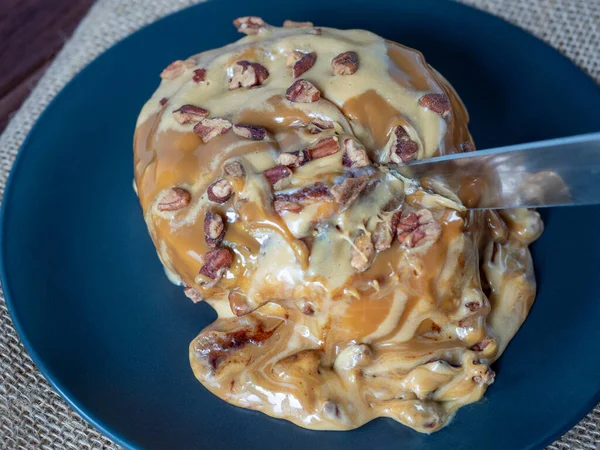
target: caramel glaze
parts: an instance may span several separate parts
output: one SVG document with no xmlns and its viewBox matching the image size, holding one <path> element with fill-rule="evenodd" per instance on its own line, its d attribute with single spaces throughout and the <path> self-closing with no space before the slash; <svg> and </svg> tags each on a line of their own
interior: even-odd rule
<svg viewBox="0 0 600 450">
<path fill-rule="evenodd" d="M 490 217 L 396 178 L 385 169 L 395 126 L 403 126 L 411 140 L 418 144 L 418 159 L 462 151 L 461 143 L 473 144 L 467 128 L 468 114 L 449 82 L 427 64 L 420 53 L 361 30 L 344 31 L 322 28 L 320 35 L 311 28 L 286 29 L 269 27 L 226 47 L 196 55 L 181 75 L 164 81 L 140 113 L 134 141 L 135 183 L 148 227 L 160 258 L 174 281 L 192 288 L 216 309 L 219 317 L 190 344 L 190 360 L 195 375 L 206 388 L 228 402 L 291 421 L 305 428 L 331 430 L 353 429 L 377 417 L 387 416 L 421 432 L 434 432 L 449 422 L 458 407 L 479 400 L 494 377 L 489 365 L 498 358 L 527 315 L 536 293 L 529 244 L 541 234 L 543 224 L 535 211 L 505 211 Z M 296 168 L 285 193 L 320 182 L 330 189 L 350 177 L 365 177 L 370 184 L 350 206 L 336 203 L 331 196 L 306 205 L 301 212 L 276 212 L 273 205 L 274 191 L 261 172 L 278 164 L 279 153 L 298 151 L 330 135 L 342 142 L 349 136 L 363 143 L 374 165 L 353 170 L 342 165 L 342 151 Z M 372 233 L 388 211 L 401 211 L 402 217 L 426 208 L 441 229 L 439 235 L 411 248 L 395 238 L 389 248 L 378 252 L 369 268 L 360 273 L 350 264 L 353 241 L 363 233 Z M 205 143 L 192 131 L 193 125 L 181 125 L 173 119 L 172 111 L 187 103 L 207 109 L 210 117 L 224 117 L 232 122 L 265 127 L 269 136 L 261 141 L 246 140 L 230 131 Z M 233 264 L 217 284 L 208 288 L 198 274 L 209 248 L 204 239 L 203 218 L 208 210 L 226 217 L 224 245 L 234 253 Z M 319 87 L 322 99 L 313 103 L 291 103 L 283 95 L 294 79 L 284 60 L 294 50 L 317 53 L 317 63 L 301 76 Z M 270 74 L 260 87 L 227 89 L 233 63 L 244 58 L 266 66 Z M 163 192 L 173 187 L 182 187 L 191 193 L 190 205 L 175 211 L 160 211 L 156 206 Z M 354 75 L 333 75 L 330 60 L 344 51 L 356 51 L 360 66 Z M 206 187 L 223 176 L 232 183 L 234 195 L 222 205 L 209 201 Z M 446 94 L 452 107 L 446 118 L 418 104 L 421 97 L 428 93 Z M 223 164 L 236 160 L 244 166 L 246 176 L 236 179 L 224 175 Z M 313 135 L 308 128 L 314 118 L 334 122 L 334 127 Z M 206 68 L 205 82 L 192 81 L 192 69 Z"/>
</svg>

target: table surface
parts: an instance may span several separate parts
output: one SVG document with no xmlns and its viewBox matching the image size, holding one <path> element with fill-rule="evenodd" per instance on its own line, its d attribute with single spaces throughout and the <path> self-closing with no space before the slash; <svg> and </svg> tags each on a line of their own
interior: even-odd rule
<svg viewBox="0 0 600 450">
<path fill-rule="evenodd" d="M 3 131 L 11 117 L 18 109 L 45 71 L 49 64 L 73 32 L 75 28 L 95 0 L 1 0 L 0 5 L 0 133 Z"/>
</svg>

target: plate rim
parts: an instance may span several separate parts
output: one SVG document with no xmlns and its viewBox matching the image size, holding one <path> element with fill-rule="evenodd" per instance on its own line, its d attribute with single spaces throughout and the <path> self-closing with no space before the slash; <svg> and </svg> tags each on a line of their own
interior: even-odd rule
<svg viewBox="0 0 600 450">
<path fill-rule="evenodd" d="M 121 432 L 105 424 L 103 419 L 95 414 L 86 412 L 85 406 L 80 406 L 72 397 L 67 386 L 56 380 L 52 370 L 48 368 L 43 358 L 35 349 L 24 330 L 16 310 L 6 270 L 9 264 L 5 249 L 8 237 L 6 231 L 6 220 L 15 183 L 22 165 L 23 153 L 42 122 L 49 116 L 51 111 L 68 93 L 69 89 L 89 72 L 93 70 L 98 60 L 109 57 L 114 49 L 126 43 L 156 25 L 170 20 L 175 16 L 184 15 L 191 9 L 200 8 L 209 3 L 214 3 L 220 0 L 207 0 L 200 3 L 190 5 L 166 15 L 145 25 L 114 43 L 86 63 L 56 94 L 38 116 L 19 148 L 9 172 L 1 200 L 0 211 L 0 282 L 11 321 L 21 343 L 29 356 L 43 377 L 69 406 L 93 428 L 119 445 L 129 450 L 140 450 L 142 446 L 125 437 Z M 522 28 L 488 11 L 458 1 L 436 0 L 426 0 L 432 3 L 452 3 L 453 7 L 471 14 L 481 14 L 488 20 L 499 22 L 511 29 L 515 36 L 520 35 L 520 39 L 534 39 L 581 73 L 600 90 L 600 85 L 583 69 L 553 46 Z M 542 448 L 554 442 L 574 427 L 600 403 L 600 383 L 597 392 L 590 397 L 581 410 L 552 433 L 549 432 L 527 448 L 531 449 Z M 266 1 L 272 4 L 272 0 Z"/>
</svg>

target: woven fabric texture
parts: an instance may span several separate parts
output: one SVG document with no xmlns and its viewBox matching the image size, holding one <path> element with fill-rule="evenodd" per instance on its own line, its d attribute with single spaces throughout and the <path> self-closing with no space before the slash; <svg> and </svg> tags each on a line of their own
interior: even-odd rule
<svg viewBox="0 0 600 450">
<path fill-rule="evenodd" d="M 121 448 L 88 424 L 64 402 L 43 377 L 24 349 L 10 319 L 3 295 L 0 290 L 0 449 L 117 449 Z M 3 194 L 6 181 L 16 155 L 30 129 L 45 107 L 74 75 L 107 48 L 131 33 L 161 17 L 195 3 L 200 0 L 99 0 L 93 7 L 0 137 L 0 199 Z M 600 83 L 600 0 L 461 0 L 462 2 L 487 11 L 523 28 L 552 45 L 577 64 L 596 81 Z M 600 404 L 576 426 L 548 448 L 554 450 L 600 450 Z"/>
</svg>

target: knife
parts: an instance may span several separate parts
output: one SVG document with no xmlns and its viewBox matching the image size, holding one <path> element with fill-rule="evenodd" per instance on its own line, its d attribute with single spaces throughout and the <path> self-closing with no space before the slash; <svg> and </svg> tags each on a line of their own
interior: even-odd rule
<svg viewBox="0 0 600 450">
<path fill-rule="evenodd" d="M 531 208 L 600 204 L 600 132 L 535 142 L 508 146 L 473 152 L 449 155 L 411 162 L 405 165 L 390 164 L 389 169 L 397 175 L 417 181 L 422 187 L 461 202 L 469 209 Z"/>
</svg>

